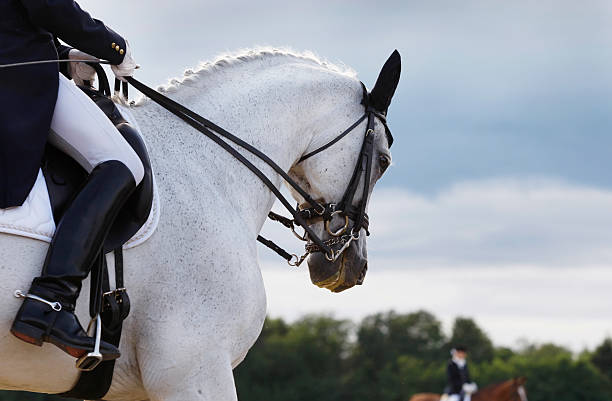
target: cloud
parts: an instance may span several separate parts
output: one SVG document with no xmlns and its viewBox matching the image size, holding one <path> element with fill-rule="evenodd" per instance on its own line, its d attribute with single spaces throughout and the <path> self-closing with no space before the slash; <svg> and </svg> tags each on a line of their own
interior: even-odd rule
<svg viewBox="0 0 612 401">
<path fill-rule="evenodd" d="M 576 186 L 549 179 L 508 179 L 469 181 L 455 184 L 433 196 L 426 196 L 401 188 L 378 188 L 374 191 L 369 210 L 372 234 L 368 239 L 368 250 L 371 257 L 400 260 L 403 268 L 417 268 L 430 266 L 463 267 L 485 267 L 518 264 L 533 264 L 542 267 L 570 267 L 603 266 L 612 264 L 612 191 Z M 281 244 L 295 250 L 298 246 L 281 227 L 269 222 L 264 229 L 264 235 L 280 240 Z M 266 258 L 270 257 L 270 253 L 264 252 Z"/>
<path fill-rule="evenodd" d="M 460 315 L 474 317 L 498 344 L 513 345 L 521 338 L 539 342 L 553 341 L 578 351 L 585 347 L 592 348 L 612 332 L 608 309 L 612 303 L 612 273 L 609 267 L 612 263 L 612 191 L 576 186 L 549 179 L 506 179 L 460 182 L 430 197 L 399 188 L 379 188 L 374 191 L 369 211 L 372 234 L 368 239 L 369 267 L 364 285 L 339 294 L 333 294 L 315 287 L 310 282 L 306 268 L 295 271 L 267 250 L 262 250 L 264 278 L 268 295 L 269 314 L 294 320 L 305 313 L 328 313 L 357 320 L 369 314 L 392 309 L 405 313 L 423 308 L 436 314 L 450 331 L 453 318 Z M 263 232 L 289 249 L 296 249 L 298 245 L 285 230 L 268 223 Z"/>
<path fill-rule="evenodd" d="M 516 263 L 537 264 L 541 266 L 563 266 L 608 265 L 612 263 L 612 191 L 580 187 L 544 179 L 499 179 L 458 183 L 430 198 L 401 189 L 382 189 L 374 192 L 371 209 L 372 236 L 369 248 L 376 255 L 401 256 L 406 262 L 406 267 L 435 264 L 449 266 L 473 265 L 486 266 Z"/>
<path fill-rule="evenodd" d="M 339 318 L 349 318 L 356 322 L 368 315 L 383 311 L 394 310 L 400 313 L 409 313 L 419 309 L 428 310 L 441 319 L 446 332 L 450 333 L 453 320 L 458 316 L 472 316 L 497 345 L 516 346 L 517 340 L 526 339 L 531 342 L 552 342 L 569 347 L 575 351 L 595 347 L 607 336 L 612 335 L 612 323 L 609 318 L 609 308 L 612 303 L 612 273 L 608 267 L 589 268 L 578 271 L 569 269 L 558 269 L 554 272 L 535 266 L 492 266 L 488 269 L 476 268 L 456 269 L 452 267 L 441 267 L 413 270 L 401 268 L 401 260 L 374 259 L 378 262 L 369 270 L 363 285 L 338 294 L 320 289 L 311 284 L 306 270 L 281 269 L 275 264 L 266 263 L 263 270 L 268 302 L 268 311 L 271 316 L 294 320 L 308 313 L 331 314 Z"/>
</svg>

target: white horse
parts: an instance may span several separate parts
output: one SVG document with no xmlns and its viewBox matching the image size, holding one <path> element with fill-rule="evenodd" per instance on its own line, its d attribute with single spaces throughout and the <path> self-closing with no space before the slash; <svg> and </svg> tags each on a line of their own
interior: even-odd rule
<svg viewBox="0 0 612 401">
<path fill-rule="evenodd" d="M 242 361 L 260 333 L 266 314 L 266 298 L 257 255 L 256 238 L 274 202 L 274 196 L 251 172 L 211 141 L 146 98 L 129 108 L 146 138 L 157 180 L 162 212 L 158 229 L 146 243 L 125 252 L 125 280 L 132 303 L 132 312 L 124 324 L 121 353 L 106 400 L 228 401 L 237 399 L 232 370 Z M 335 202 L 341 198 L 353 171 L 364 137 L 366 122 L 362 122 L 353 132 L 327 150 L 299 164 L 300 156 L 330 141 L 363 114 L 362 88 L 354 73 L 321 61 L 314 56 L 269 49 L 223 57 L 194 71 L 188 69 L 181 80 L 174 80 L 161 91 L 260 149 L 287 171 L 316 199 Z M 60 393 L 71 389 L 78 377 L 74 359 L 47 343 L 41 349 L 19 341 L 8 332 L 21 301 L 12 297 L 15 289 L 26 289 L 41 269 L 48 243 L 3 233 L 0 238 L 0 388 L 47 393 Z M 366 268 L 366 235 L 361 235 L 335 264 L 311 255 L 308 262 L 312 278 L 342 271 L 343 289 L 360 283 Z M 391 157 L 383 126 L 378 120 L 375 128 L 374 159 L 370 189 L 382 174 Z M 249 155 L 248 159 L 265 172 L 278 188 L 282 183 L 281 177 L 259 160 Z M 83 292 L 76 312 L 83 323 L 87 321 L 88 290 Z M 311 226 L 324 239 L 328 238 L 321 222 Z"/>
</svg>

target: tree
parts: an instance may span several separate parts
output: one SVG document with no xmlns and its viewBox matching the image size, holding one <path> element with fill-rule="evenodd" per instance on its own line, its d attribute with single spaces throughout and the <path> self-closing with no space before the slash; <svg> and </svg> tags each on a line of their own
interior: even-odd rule
<svg viewBox="0 0 612 401">
<path fill-rule="evenodd" d="M 430 313 L 422 310 L 408 314 L 398 314 L 392 311 L 385 314 L 377 314 L 366 317 L 358 328 L 358 336 L 357 345 L 361 351 L 370 353 L 377 358 L 386 361 L 393 360 L 399 355 L 409 355 L 432 361 L 439 361 L 444 355 L 443 347 L 445 340 L 440 321 Z"/>
<path fill-rule="evenodd" d="M 495 357 L 501 359 L 499 360 L 505 361 L 509 360 L 511 357 L 515 355 L 515 352 L 511 349 L 507 347 L 495 347 L 494 351 Z"/>
<path fill-rule="evenodd" d="M 338 400 L 342 387 L 342 373 L 346 370 L 345 359 L 350 344 L 348 337 L 350 326 L 349 322 L 324 316 L 307 316 L 292 324 L 287 324 L 281 319 L 266 319 L 262 334 L 243 362 L 234 372 L 236 385 L 241 401 L 279 401 L 292 400 L 299 401 L 314 400 Z"/>
<path fill-rule="evenodd" d="M 459 317 L 455 319 L 449 344 L 449 348 L 458 344 L 466 346 L 468 349 L 470 359 L 475 362 L 492 361 L 494 354 L 494 348 L 492 343 L 488 336 L 483 332 L 471 318 Z"/>
<path fill-rule="evenodd" d="M 357 341 L 350 359 L 351 371 L 346 380 L 347 384 L 342 399 L 351 401 L 388 400 L 402 399 L 402 391 L 405 387 L 404 382 L 408 379 L 398 372 L 400 368 L 399 358 L 406 356 L 428 363 L 444 364 L 445 357 L 443 348 L 445 340 L 440 321 L 429 312 L 423 311 L 407 314 L 398 314 L 392 311 L 387 313 L 380 313 L 366 317 L 358 327 L 357 336 Z M 404 375 L 411 370 L 410 360 L 406 359 L 404 363 Z"/>
<path fill-rule="evenodd" d="M 596 348 L 591 357 L 591 362 L 598 368 L 601 373 L 605 375 L 612 381 L 612 338 L 606 338 L 603 343 Z"/>
</svg>

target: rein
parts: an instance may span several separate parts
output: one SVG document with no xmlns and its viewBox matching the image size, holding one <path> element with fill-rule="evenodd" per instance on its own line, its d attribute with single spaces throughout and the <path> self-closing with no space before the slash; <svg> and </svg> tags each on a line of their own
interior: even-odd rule
<svg viewBox="0 0 612 401">
<path fill-rule="evenodd" d="M 310 253 L 322 252 L 329 261 L 334 262 L 348 247 L 352 241 L 359 239 L 359 232 L 362 227 L 368 232 L 368 217 L 365 212 L 371 172 L 374 139 L 373 137 L 375 118 L 378 117 L 384 124 L 390 144 L 392 140 L 384 115 L 367 106 L 368 93 L 363 84 L 365 112 L 357 121 L 330 142 L 300 158 L 299 163 L 327 149 L 352 131 L 367 118 L 368 122 L 365 137 L 357 164 L 347 189 L 339 204 L 330 203 L 322 205 L 316 201 L 293 180 L 290 176 L 264 153 L 207 119 L 149 87 L 132 77 L 126 77 L 126 81 L 152 100 L 181 119 L 216 143 L 242 163 L 262 181 L 293 216 L 293 221 L 270 211 L 268 217 L 290 228 L 298 239 L 308 241 L 305 254 L 300 257 L 294 254 L 290 254 L 271 241 L 259 235 L 256 239 L 277 253 L 293 266 L 299 266 Z M 295 209 L 273 184 L 265 174 L 220 137 L 228 139 L 258 157 L 280 175 L 292 187 L 299 193 L 311 207 L 303 209 Z M 307 222 L 323 218 L 327 232 L 334 237 L 324 241 L 313 232 Z M 363 193 L 358 208 L 353 207 L 352 203 L 362 174 L 365 174 Z M 329 224 L 334 215 L 345 216 L 345 224 L 340 230 L 330 231 Z M 301 226 L 306 232 L 300 236 L 295 230 L 295 225 Z M 356 222 L 349 230 L 349 216 Z M 333 245 L 341 245 L 340 249 L 333 249 Z M 344 234 L 349 231 L 350 235 Z"/>
<path fill-rule="evenodd" d="M 258 234 L 257 240 L 277 253 L 293 266 L 299 266 L 309 254 L 321 251 L 330 262 L 336 261 L 354 240 L 358 240 L 361 227 L 369 234 L 369 219 L 365 211 L 371 173 L 373 150 L 373 138 L 375 119 L 378 118 L 384 126 L 389 146 L 394 141 L 386 122 L 386 115 L 369 106 L 369 94 L 362 82 L 363 94 L 362 102 L 366 112 L 355 122 L 344 131 L 329 142 L 300 158 L 297 164 L 329 148 L 346 136 L 367 118 L 367 126 L 365 136 L 357 163 L 347 189 L 338 205 L 334 203 L 321 204 L 316 201 L 293 180 L 290 176 L 264 153 L 205 118 L 151 88 L 132 77 L 125 77 L 126 81 L 152 100 L 181 119 L 216 143 L 239 161 L 258 177 L 293 216 L 292 220 L 272 212 L 267 215 L 270 219 L 281 223 L 291 230 L 298 239 L 307 242 L 305 254 L 300 257 L 287 252 L 273 242 Z M 265 174 L 220 137 L 228 139 L 256 156 L 275 171 L 304 198 L 310 207 L 294 209 L 289 202 L 279 191 Z M 100 64 L 111 64 L 107 61 L 99 60 L 43 60 L 9 64 L 0 64 L 0 68 L 8 68 L 50 63 L 75 62 L 85 62 L 95 68 L 98 73 L 101 89 L 104 83 L 103 92 L 110 96 L 110 87 Z M 323 219 L 326 231 L 333 237 L 324 241 L 313 232 L 308 223 Z M 366 175 L 361 199 L 357 208 L 352 205 L 362 175 Z M 336 214 L 344 218 L 345 222 L 341 229 L 334 231 L 330 230 L 330 222 Z M 301 226 L 305 231 L 301 236 L 295 231 L 295 225 Z M 115 93 L 119 92 L 120 82 L 115 79 Z M 124 81 L 123 94 L 127 99 L 127 86 Z M 355 220 L 354 225 L 349 229 L 349 219 Z M 339 249 L 331 248 L 340 245 Z"/>
</svg>

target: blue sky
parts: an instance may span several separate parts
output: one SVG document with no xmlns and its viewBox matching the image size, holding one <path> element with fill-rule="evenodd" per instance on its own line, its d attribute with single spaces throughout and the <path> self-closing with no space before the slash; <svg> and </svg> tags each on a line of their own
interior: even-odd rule
<svg viewBox="0 0 612 401">
<path fill-rule="evenodd" d="M 81 0 L 80 4 L 129 39 L 135 51 L 136 59 L 142 66 L 137 77 L 154 86 L 224 51 L 260 45 L 288 46 L 298 50 L 311 50 L 329 60 L 350 65 L 371 88 L 384 61 L 395 47 L 402 53 L 403 74 L 388 116 L 395 139 L 393 150 L 394 165 L 374 193 L 371 208 L 373 234 L 369 241 L 370 267 L 364 286 L 336 296 L 309 284 L 306 272 L 287 271 L 267 250 L 261 250 L 270 314 L 292 319 L 309 312 L 331 313 L 340 317 L 360 318 L 367 313 L 393 308 L 403 313 L 424 307 L 440 316 L 448 329 L 455 315 L 473 316 L 497 342 L 513 346 L 519 337 L 534 341 L 554 341 L 576 349 L 593 346 L 612 333 L 612 274 L 612 179 L 610 157 L 612 145 L 612 3 L 605 0 L 569 1 L 565 0 L 517 1 L 486 0 L 376 1 L 225 1 Z M 268 226 L 264 231 L 290 249 L 300 249 L 284 232 Z"/>
</svg>

